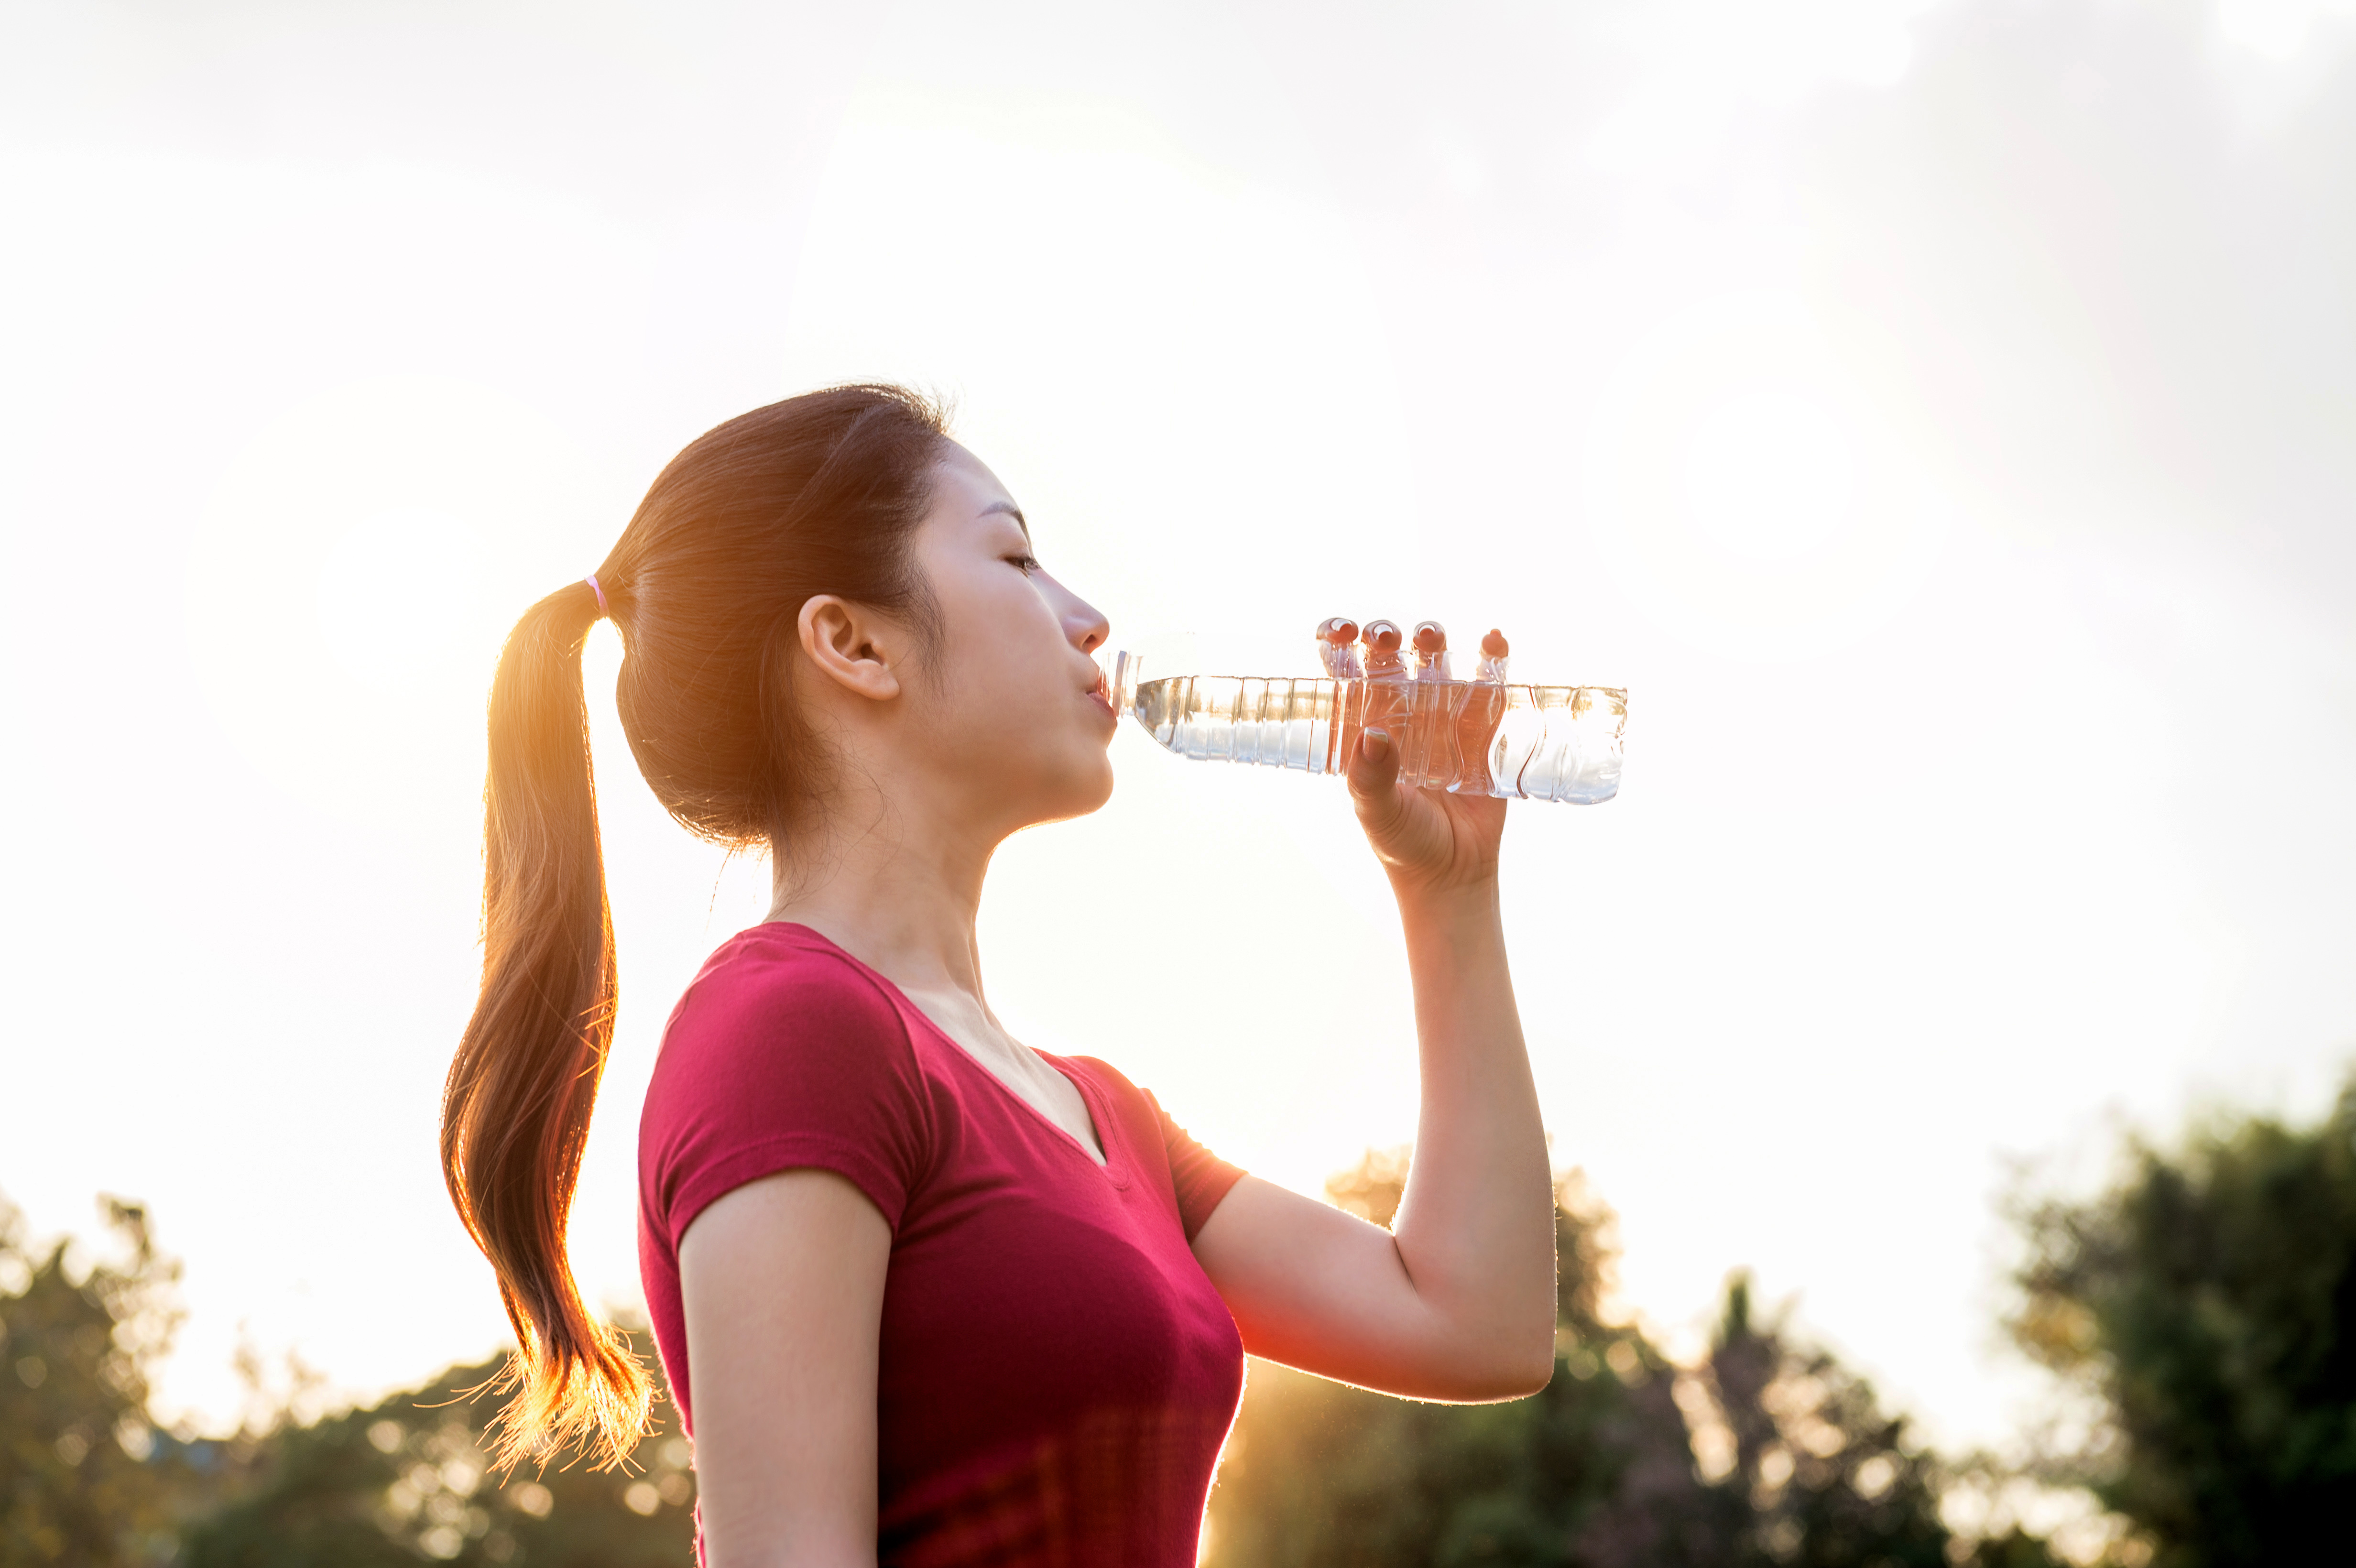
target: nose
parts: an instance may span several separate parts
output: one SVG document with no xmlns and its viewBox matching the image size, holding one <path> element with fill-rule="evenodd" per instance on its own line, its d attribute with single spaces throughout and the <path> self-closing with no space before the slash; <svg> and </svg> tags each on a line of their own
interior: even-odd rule
<svg viewBox="0 0 2356 1568">
<path fill-rule="evenodd" d="M 1095 607 L 1066 590 L 1061 590 L 1066 602 L 1063 608 L 1061 619 L 1067 638 L 1084 654 L 1092 654 L 1106 643 L 1109 634 L 1109 624 L 1106 616 Z"/>
</svg>

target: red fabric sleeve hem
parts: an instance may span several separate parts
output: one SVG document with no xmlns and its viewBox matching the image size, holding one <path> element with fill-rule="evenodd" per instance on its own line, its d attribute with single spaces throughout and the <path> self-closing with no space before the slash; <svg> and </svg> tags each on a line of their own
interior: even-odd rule
<svg viewBox="0 0 2356 1568">
<path fill-rule="evenodd" d="M 679 1189 L 664 1216 L 673 1255 L 688 1230 L 705 1209 L 731 1191 L 768 1176 L 797 1168 L 821 1168 L 846 1178 L 872 1202 L 896 1233 L 906 1199 L 898 1180 L 872 1151 L 851 1142 L 819 1135 L 798 1134 L 764 1141 L 701 1165 Z"/>
<path fill-rule="evenodd" d="M 1187 1195 L 1187 1201 L 1182 1205 L 1182 1221 L 1186 1240 L 1191 1244 L 1236 1184 L 1248 1173 L 1244 1169 L 1221 1162 L 1221 1168 L 1195 1182 Z M 1200 1219 L 1192 1217 L 1198 1212 Z"/>
</svg>

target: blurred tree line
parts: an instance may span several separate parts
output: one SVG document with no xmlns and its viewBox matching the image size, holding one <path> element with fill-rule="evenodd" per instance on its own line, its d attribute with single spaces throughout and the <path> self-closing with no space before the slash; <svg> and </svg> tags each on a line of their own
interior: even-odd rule
<svg viewBox="0 0 2356 1568">
<path fill-rule="evenodd" d="M 167 1346 L 176 1319 L 169 1293 L 178 1267 L 155 1252 L 145 1213 L 136 1206 L 103 1200 L 120 1261 L 78 1261 L 66 1243 L 37 1253 L 27 1249 L 20 1215 L 0 1200 L 0 1568 L 382 1568 L 437 1562 L 474 1568 L 522 1563 L 564 1568 L 681 1568 L 691 1563 L 693 1487 L 688 1451 L 666 1399 L 627 1472 L 559 1467 L 502 1478 L 490 1473 L 482 1434 L 497 1395 L 468 1396 L 500 1376 L 505 1358 L 450 1369 L 430 1385 L 321 1419 L 301 1422 L 283 1402 L 220 1440 L 172 1434 L 148 1422 L 146 1370 Z"/>
<path fill-rule="evenodd" d="M 2296 1129 L 2268 1118 L 2219 1119 L 2170 1153 L 2134 1141 L 2115 1185 L 2095 1202 L 2041 1201 L 2017 1215 L 2030 1245 L 2009 1330 L 2018 1345 L 2059 1374 L 2094 1414 L 2081 1440 L 2049 1445 L 2043 1468 L 2049 1480 L 2083 1486 L 2136 1527 L 2153 1568 L 2235 1568 L 2239 1565 L 2344 1561 L 2356 1556 L 2344 1533 L 2356 1505 L 2356 1078 L 2320 1126 Z"/>
<path fill-rule="evenodd" d="M 1219 1568 L 1496 1564 L 1640 1568 L 1749 1564 L 1890 1564 L 1893 1568 L 1945 1568 L 1952 1538 L 1937 1514 L 1941 1471 L 1858 1378 L 1755 1314 L 1745 1278 L 1731 1281 L 1708 1360 L 1678 1370 L 1637 1328 L 1602 1317 L 1612 1258 L 1609 1214 L 1571 1176 L 1558 1189 L 1558 1324 L 1556 1377 L 1537 1397 L 1499 1405 L 1452 1406 L 1398 1401 L 1254 1361 L 1242 1413 L 1211 1499 L 1209 1563 Z M 1408 1163 L 1404 1151 L 1375 1156 L 1327 1186 L 1336 1204 L 1387 1226 L 1398 1210 Z M 2046 1561 L 2035 1549 L 2003 1562 L 2023 1568 Z"/>
<path fill-rule="evenodd" d="M 1960 1540 L 1942 1515 L 1942 1497 L 1990 1471 L 1929 1454 L 1860 1377 L 1757 1307 L 1743 1275 L 1730 1280 L 1708 1356 L 1684 1368 L 1606 1309 L 1613 1255 L 1611 1214 L 1572 1175 L 1558 1189 L 1559 1316 L 1556 1378 L 1534 1399 L 1471 1408 L 1396 1401 L 1257 1361 L 1210 1506 L 1208 1561 L 1215 1568 L 1381 1568 L 1465 1564 L 1687 1568 L 2049 1568 L 2055 1553 L 2017 1527 L 1993 1539 Z M 2326 1559 L 2356 1485 L 2356 1079 L 2321 1125 L 2300 1128 L 2257 1117 L 2215 1122 L 2171 1151 L 2133 1142 L 2114 1184 L 2094 1198 L 2024 1202 L 2012 1338 L 2059 1376 L 2082 1413 L 2019 1475 L 2096 1497 L 2117 1525 L 2100 1550 L 2118 1568 L 2211 1568 Z M 488 1472 L 482 1436 L 500 1362 L 451 1369 L 429 1386 L 316 1420 L 266 1411 L 222 1440 L 161 1431 L 147 1417 L 147 1371 L 171 1339 L 177 1265 L 157 1253 L 143 1209 L 108 1200 L 112 1257 L 86 1260 L 66 1243 L 33 1250 L 16 1212 L 0 1200 L 0 1568 L 362 1568 L 427 1562 L 587 1568 L 681 1568 L 691 1562 L 693 1486 L 686 1442 L 660 1419 L 625 1473 L 552 1467 L 503 1480 Z M 1379 1224 L 1394 1216 L 1408 1169 L 1404 1151 L 1374 1155 L 1328 1185 L 1333 1201 Z"/>
</svg>

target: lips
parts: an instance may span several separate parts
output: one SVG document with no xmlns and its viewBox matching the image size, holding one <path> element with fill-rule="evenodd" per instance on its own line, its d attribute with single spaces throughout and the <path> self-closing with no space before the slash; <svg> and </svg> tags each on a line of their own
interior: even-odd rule
<svg viewBox="0 0 2356 1568">
<path fill-rule="evenodd" d="M 1103 672 L 1099 670 L 1094 682 L 1085 694 L 1092 701 L 1101 707 L 1107 716 L 1118 720 L 1110 700 L 1108 682 Z"/>
</svg>

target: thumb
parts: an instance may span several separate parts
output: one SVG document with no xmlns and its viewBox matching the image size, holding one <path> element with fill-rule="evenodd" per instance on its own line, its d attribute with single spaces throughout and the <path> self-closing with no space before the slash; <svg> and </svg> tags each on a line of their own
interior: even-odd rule
<svg viewBox="0 0 2356 1568">
<path fill-rule="evenodd" d="M 1362 815 L 1372 825 L 1375 816 L 1395 814 L 1398 808 L 1396 785 L 1399 771 L 1398 752 L 1388 732 L 1381 728 L 1370 727 L 1361 732 L 1355 752 L 1349 761 L 1346 776 L 1348 787 Z"/>
</svg>

